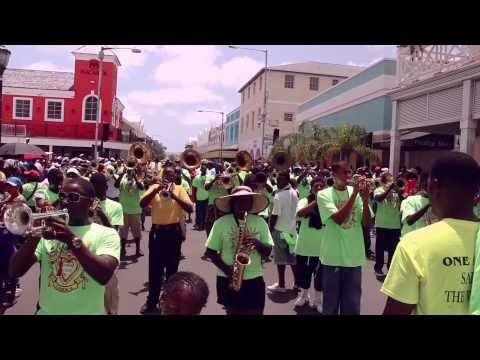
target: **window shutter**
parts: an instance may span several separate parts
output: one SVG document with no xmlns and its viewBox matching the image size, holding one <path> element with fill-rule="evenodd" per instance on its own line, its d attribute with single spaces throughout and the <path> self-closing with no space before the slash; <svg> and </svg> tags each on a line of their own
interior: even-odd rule
<svg viewBox="0 0 480 360">
<path fill-rule="evenodd" d="M 475 81 L 474 90 L 473 101 L 472 112 L 472 116 L 475 120 L 480 118 L 480 80 L 476 80 L 478 81 Z"/>
</svg>

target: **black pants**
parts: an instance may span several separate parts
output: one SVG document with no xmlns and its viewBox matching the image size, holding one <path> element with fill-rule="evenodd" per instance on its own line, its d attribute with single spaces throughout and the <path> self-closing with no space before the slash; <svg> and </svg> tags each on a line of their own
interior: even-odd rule
<svg viewBox="0 0 480 360">
<path fill-rule="evenodd" d="M 309 289 L 311 285 L 312 274 L 314 277 L 314 287 L 316 291 L 322 291 L 322 269 L 323 267 L 318 257 L 310 257 L 306 256 L 296 255 L 297 277 L 297 284 L 300 288 L 305 289 Z"/>
<path fill-rule="evenodd" d="M 391 267 L 390 266 L 393 255 L 399 241 L 400 235 L 400 229 L 392 229 L 376 228 L 376 243 L 375 247 L 376 259 L 374 267 L 375 271 L 381 271 L 384 265 L 384 252 L 387 251 L 388 255 L 387 268 Z"/>
<path fill-rule="evenodd" d="M 208 204 L 208 199 L 204 200 L 198 201 L 196 201 L 195 218 L 195 223 L 196 227 L 200 229 L 204 229 L 205 227 L 205 223 L 206 215 Z"/>
<path fill-rule="evenodd" d="M 370 227 L 366 227 L 362 224 L 363 235 L 364 239 L 365 251 L 366 257 L 368 257 L 370 251 L 371 243 L 370 231 Z"/>
<path fill-rule="evenodd" d="M 148 306 L 154 306 L 158 303 L 163 280 L 164 271 L 167 279 L 178 271 L 181 253 L 182 234 L 181 229 L 179 224 L 172 224 L 170 225 L 152 225 L 149 238 L 149 292 L 147 302 Z"/>
</svg>

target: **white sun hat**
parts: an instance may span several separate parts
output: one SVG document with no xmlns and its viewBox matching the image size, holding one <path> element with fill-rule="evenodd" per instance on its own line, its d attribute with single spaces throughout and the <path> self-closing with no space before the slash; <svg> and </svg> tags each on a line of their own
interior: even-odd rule
<svg viewBox="0 0 480 360">
<path fill-rule="evenodd" d="M 253 213 L 258 213 L 266 209 L 269 205 L 269 201 L 267 197 L 262 194 L 254 193 L 250 187 L 244 186 L 238 186 L 233 189 L 230 195 L 217 198 L 215 201 L 215 205 L 220 212 L 227 213 L 231 212 L 230 202 L 232 198 L 237 197 L 248 196 L 253 197 L 253 202 L 251 210 L 248 212 Z"/>
</svg>

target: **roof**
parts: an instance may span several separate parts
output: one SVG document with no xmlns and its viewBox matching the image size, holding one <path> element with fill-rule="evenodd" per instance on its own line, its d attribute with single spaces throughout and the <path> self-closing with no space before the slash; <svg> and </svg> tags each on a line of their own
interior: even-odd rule
<svg viewBox="0 0 480 360">
<path fill-rule="evenodd" d="M 323 63 L 321 62 L 311 61 L 309 62 L 273 66 L 268 68 L 268 70 L 273 71 L 293 72 L 298 73 L 327 76 L 338 77 L 349 77 L 359 72 L 365 68 L 363 67 L 340 64 Z M 264 70 L 262 67 L 244 86 L 238 91 L 240 92 L 258 77 Z"/>
<path fill-rule="evenodd" d="M 49 90 L 62 90 L 66 91 L 73 90 L 74 80 L 74 73 L 68 72 L 48 71 L 38 70 L 16 69 L 9 68 L 5 70 L 3 77 L 3 86 L 8 87 L 23 88 Z"/>
</svg>

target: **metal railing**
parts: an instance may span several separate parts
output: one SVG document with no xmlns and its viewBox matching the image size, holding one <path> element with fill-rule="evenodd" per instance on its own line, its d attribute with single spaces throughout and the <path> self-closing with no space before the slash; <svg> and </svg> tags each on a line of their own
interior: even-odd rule
<svg viewBox="0 0 480 360">
<path fill-rule="evenodd" d="M 91 140 L 95 139 L 95 130 L 94 126 L 76 125 L 67 125 L 63 123 L 55 123 L 34 123 L 26 125 L 24 124 L 2 124 L 1 128 L 2 132 L 2 136 L 27 137 L 46 137 L 57 138 Z M 136 136 L 133 131 L 121 129 L 110 129 L 109 140 L 126 143 L 131 143 L 139 141 L 143 142 L 146 138 L 141 138 Z"/>
<path fill-rule="evenodd" d="M 480 46 L 476 45 L 403 45 L 398 48 L 397 55 L 397 73 L 399 86 L 405 86 L 411 84 L 416 81 L 420 81 L 431 77 L 437 74 L 454 70 L 473 62 L 480 60 Z"/>
</svg>

